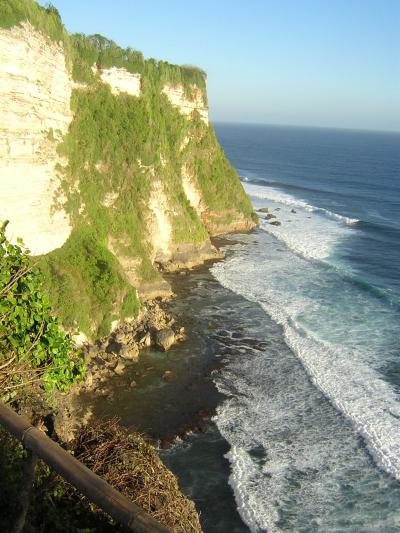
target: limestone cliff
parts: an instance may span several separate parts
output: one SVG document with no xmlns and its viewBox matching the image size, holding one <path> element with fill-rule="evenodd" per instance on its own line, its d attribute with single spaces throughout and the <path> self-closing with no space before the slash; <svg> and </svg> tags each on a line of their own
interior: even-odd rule
<svg viewBox="0 0 400 533">
<path fill-rule="evenodd" d="M 27 22 L 10 30 L 0 29 L 0 217 L 12 221 L 9 225 L 10 237 L 22 237 L 33 254 L 43 254 L 61 246 L 69 236 L 71 227 L 68 216 L 54 199 L 54 193 L 57 186 L 57 164 L 63 163 L 56 151 L 57 143 L 67 131 L 72 118 L 70 107 L 72 80 L 66 68 L 63 49 L 38 32 Z"/>
<path fill-rule="evenodd" d="M 194 111 L 198 112 L 201 119 L 207 124 L 209 123 L 208 113 L 208 109 L 204 100 L 203 94 L 201 90 L 193 84 L 190 88 L 190 95 L 186 95 L 184 88 L 181 84 L 175 86 L 167 82 L 163 87 L 162 91 L 167 97 L 171 104 L 177 107 L 181 113 L 191 116 Z"/>
<path fill-rule="evenodd" d="M 102 81 L 110 85 L 112 93 L 117 95 L 123 92 L 135 96 L 140 96 L 141 89 L 140 84 L 140 74 L 132 73 L 123 68 L 112 67 L 108 69 L 99 69 L 99 74 Z M 95 74 L 97 68 L 93 68 Z"/>
<path fill-rule="evenodd" d="M 137 295 L 169 292 L 159 270 L 192 266 L 217 255 L 209 236 L 228 232 L 247 230 L 254 226 L 254 213 L 235 171 L 226 158 L 209 123 L 204 73 L 193 67 L 181 67 L 153 59 L 145 60 L 139 51 L 124 50 L 102 36 L 68 35 L 53 10 L 42 8 L 30 0 L 20 0 L 26 9 L 13 9 L 13 0 L 8 0 L 12 10 L 5 27 L 0 29 L 0 219 L 10 219 L 11 238 L 21 237 L 34 255 L 38 255 L 54 305 L 67 326 L 76 327 L 92 337 L 109 332 L 110 324 L 137 312 Z"/>
</svg>

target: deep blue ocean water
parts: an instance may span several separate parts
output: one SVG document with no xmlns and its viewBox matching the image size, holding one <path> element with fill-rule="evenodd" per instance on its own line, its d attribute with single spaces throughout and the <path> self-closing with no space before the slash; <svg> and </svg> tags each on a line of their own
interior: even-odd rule
<svg viewBox="0 0 400 533">
<path fill-rule="evenodd" d="M 228 125 L 217 125 L 218 136 L 229 157 L 245 180 L 285 192 L 293 198 L 302 200 L 313 206 L 325 209 L 330 213 L 359 220 L 354 233 L 340 250 L 340 261 L 371 284 L 390 290 L 400 292 L 400 134 L 326 129 Z"/>
<path fill-rule="evenodd" d="M 214 423 L 227 443 L 231 485 L 241 518 L 250 531 L 353 532 L 400 532 L 400 134 L 325 129 L 216 124 L 217 137 L 239 173 L 256 209 L 267 207 L 271 216 L 260 212 L 260 225 L 256 231 L 227 246 L 227 258 L 211 267 L 212 275 L 228 290 L 249 302 L 249 307 L 231 298 L 229 333 L 233 343 L 237 327 L 250 338 L 263 341 L 263 349 L 252 349 L 245 339 L 228 355 L 221 351 L 225 365 L 213 380 L 226 397 L 218 408 Z M 207 453 L 207 438 L 200 437 L 203 455 Z M 206 531 L 224 531 L 223 525 L 214 529 L 212 525 Z"/>
</svg>

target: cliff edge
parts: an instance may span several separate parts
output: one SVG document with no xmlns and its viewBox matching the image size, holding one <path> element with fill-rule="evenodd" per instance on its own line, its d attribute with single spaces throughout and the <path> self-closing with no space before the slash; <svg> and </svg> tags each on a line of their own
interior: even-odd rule
<svg viewBox="0 0 400 533">
<path fill-rule="evenodd" d="M 209 236 L 252 229 L 256 218 L 236 172 L 226 157 L 209 122 L 205 74 L 197 67 L 172 65 L 166 62 L 146 59 L 137 50 L 123 49 L 101 35 L 68 35 L 54 7 L 43 8 L 31 0 L 7 0 L 0 9 L 0 219 L 10 219 L 9 234 L 10 239 L 22 238 L 38 261 L 45 275 L 47 289 L 56 310 L 67 327 L 78 329 L 91 339 L 108 333 L 114 324 L 137 313 L 140 297 L 169 293 L 169 288 L 159 271 L 191 266 L 218 255 Z"/>
</svg>

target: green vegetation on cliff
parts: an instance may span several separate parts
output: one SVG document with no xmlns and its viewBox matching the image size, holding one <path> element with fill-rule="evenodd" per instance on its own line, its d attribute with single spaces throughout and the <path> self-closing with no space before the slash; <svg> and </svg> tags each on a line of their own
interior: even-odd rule
<svg viewBox="0 0 400 533">
<path fill-rule="evenodd" d="M 147 282 L 161 278 L 151 262 L 151 249 L 147 238 L 149 234 L 149 212 L 148 201 L 154 181 L 160 181 L 168 199 L 168 209 L 175 214 L 171 220 L 174 242 L 203 242 L 208 235 L 197 213 L 190 205 L 184 193 L 181 180 L 180 156 L 176 153 L 190 125 L 189 121 L 170 105 L 166 97 L 159 92 L 147 91 L 140 98 L 124 94 L 115 97 L 107 85 L 97 81 L 92 91 L 78 89 L 73 92 L 72 106 L 75 118 L 65 139 L 59 148 L 60 153 L 68 158 L 68 165 L 64 170 L 63 191 L 67 198 L 65 207 L 71 218 L 74 230 L 64 246 L 42 258 L 41 263 L 49 284 L 51 298 L 65 325 L 79 328 L 92 337 L 107 334 L 112 320 L 134 315 L 138 308 L 137 297 L 113 252 L 136 264 L 137 279 Z"/>
<path fill-rule="evenodd" d="M 0 3 L 0 27 L 6 28 L 10 28 L 25 21 L 29 21 L 32 26 L 46 35 L 56 42 L 62 42 L 67 51 L 69 47 L 69 36 L 67 31 L 63 25 L 59 14 L 56 8 L 50 4 L 46 7 L 41 6 L 33 0 L 2 0 Z"/>
<path fill-rule="evenodd" d="M 166 85 L 182 87 L 187 99 L 195 99 L 199 92 L 206 106 L 206 74 L 196 67 L 171 65 L 167 62 L 144 58 L 140 51 L 124 49 L 101 35 L 86 36 L 82 34 L 68 35 L 54 7 L 43 8 L 31 0 L 4 0 L 0 8 L 0 25 L 8 27 L 28 19 L 33 26 L 64 46 L 67 64 L 73 79 L 82 85 L 73 90 L 71 105 L 74 117 L 67 134 L 58 148 L 60 154 L 66 158 L 67 165 L 58 169 L 62 177 L 59 198 L 66 199 L 64 207 L 70 216 L 73 228 L 70 237 L 63 246 L 40 259 L 51 301 L 65 326 L 79 329 L 93 339 L 109 332 L 112 321 L 135 315 L 140 307 L 135 287 L 143 283 L 156 281 L 161 278 L 154 264 L 157 259 L 150 243 L 154 215 L 151 211 L 150 200 L 154 196 L 162 198 L 164 214 L 171 228 L 171 247 L 187 244 L 199 245 L 208 239 L 207 226 L 218 232 L 218 222 L 224 231 L 236 217 L 250 221 L 253 215 L 251 203 L 244 192 L 236 172 L 227 159 L 217 140 L 212 126 L 204 123 L 195 110 L 189 119 L 172 105 L 162 90 Z M 114 67 L 124 68 L 131 73 L 140 74 L 141 96 L 133 96 L 126 93 L 113 94 L 109 86 L 101 81 L 99 69 Z M 201 215 L 191 206 L 183 187 L 181 174 L 186 171 L 201 195 L 204 211 Z"/>
<path fill-rule="evenodd" d="M 91 228 L 83 226 L 74 230 L 64 246 L 41 258 L 39 263 L 45 277 L 47 290 L 50 295 L 53 307 L 66 327 L 80 330 L 91 336 L 100 337 L 109 333 L 112 321 L 136 315 L 139 308 L 139 302 L 136 289 L 128 283 L 122 268 L 115 257 Z"/>
<path fill-rule="evenodd" d="M 74 228 L 72 235 L 62 248 L 51 253 L 43 259 L 52 299 L 65 324 L 78 327 L 90 336 L 107 334 L 112 320 L 127 316 L 119 304 L 131 294 L 129 282 L 110 249 L 137 264 L 137 280 L 152 281 L 160 278 L 151 261 L 151 248 L 148 243 L 149 225 L 149 211 L 148 202 L 154 182 L 159 180 L 168 199 L 168 209 L 175 214 L 171 219 L 174 243 L 201 243 L 209 236 L 197 213 L 191 206 L 183 190 L 181 175 L 183 163 L 188 163 L 210 208 L 223 210 L 231 206 L 247 215 L 251 215 L 252 207 L 233 169 L 216 141 L 214 131 L 197 117 L 189 120 L 170 104 L 167 97 L 150 85 L 139 98 L 127 94 L 113 95 L 108 85 L 96 80 L 91 90 L 77 89 L 73 92 L 72 106 L 75 118 L 59 150 L 68 160 L 62 184 L 67 199 L 66 208 L 70 215 Z M 98 292 L 99 268 L 86 268 L 89 256 L 101 258 L 101 268 L 108 278 L 102 291 Z M 179 150 L 186 137 L 189 141 L 183 151 Z"/>
<path fill-rule="evenodd" d="M 82 377 L 84 369 L 83 357 L 79 350 L 75 350 L 70 336 L 61 331 L 58 320 L 54 318 L 48 298 L 43 293 L 43 275 L 32 263 L 31 259 L 21 244 L 12 244 L 5 238 L 5 224 L 0 229 L 0 398 L 12 398 L 21 387 L 41 381 L 48 390 L 55 388 L 63 390 Z"/>
<path fill-rule="evenodd" d="M 99 34 L 88 36 L 81 34 L 73 34 L 70 38 L 73 62 L 72 71 L 73 79 L 78 82 L 89 83 L 94 83 L 96 78 L 92 70 L 93 64 L 102 69 L 113 67 L 123 68 L 132 73 L 138 73 L 142 77 L 144 89 L 149 86 L 160 91 L 165 82 L 174 85 L 181 84 L 189 98 L 192 94 L 193 85 L 201 89 L 206 104 L 206 73 L 197 67 L 188 65 L 180 66 L 171 64 L 165 61 L 159 61 L 152 58 L 144 59 L 143 54 L 139 51 L 129 48 L 123 49 L 114 42 Z"/>
<path fill-rule="evenodd" d="M 196 180 L 200 188 L 203 200 L 210 211 L 222 212 L 234 209 L 248 218 L 252 218 L 254 214 L 253 206 L 249 198 L 244 192 L 236 171 L 227 158 L 217 139 L 213 127 L 204 128 L 202 121 L 194 121 L 191 126 L 190 135 L 191 140 L 185 148 L 183 158 L 192 175 L 196 176 Z"/>
</svg>

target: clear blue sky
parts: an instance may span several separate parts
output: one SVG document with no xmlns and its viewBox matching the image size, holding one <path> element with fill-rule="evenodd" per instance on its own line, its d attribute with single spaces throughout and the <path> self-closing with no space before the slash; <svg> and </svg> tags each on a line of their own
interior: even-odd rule
<svg viewBox="0 0 400 533">
<path fill-rule="evenodd" d="M 195 64 L 207 71 L 210 112 L 212 120 L 395 130 L 400 131 L 400 0 L 146 0 L 53 0 L 70 32 L 101 33 L 123 46 L 131 46 L 150 56 L 181 64 Z"/>
</svg>

